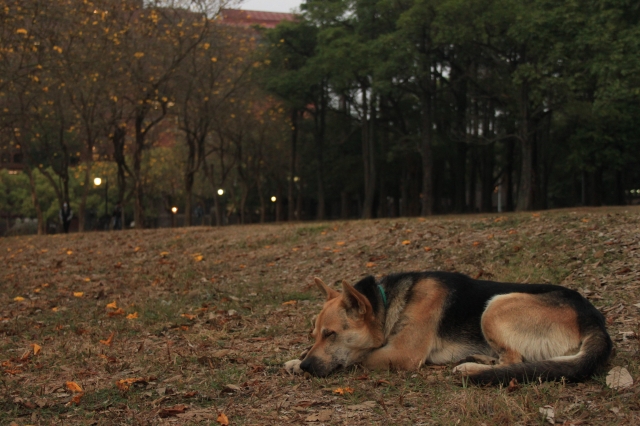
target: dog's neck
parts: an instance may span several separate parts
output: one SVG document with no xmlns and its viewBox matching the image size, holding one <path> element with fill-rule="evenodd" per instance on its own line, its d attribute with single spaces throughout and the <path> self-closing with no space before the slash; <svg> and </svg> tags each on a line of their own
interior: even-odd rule
<svg viewBox="0 0 640 426">
<path fill-rule="evenodd" d="M 357 283 L 354 287 L 355 289 L 366 297 L 372 306 L 374 316 L 382 331 L 384 328 L 388 303 L 387 296 L 385 288 L 377 282 L 373 276 L 367 276 Z"/>
</svg>

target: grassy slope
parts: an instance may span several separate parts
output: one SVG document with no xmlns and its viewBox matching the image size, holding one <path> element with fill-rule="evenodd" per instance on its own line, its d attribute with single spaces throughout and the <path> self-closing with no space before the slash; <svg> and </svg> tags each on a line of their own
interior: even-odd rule
<svg viewBox="0 0 640 426">
<path fill-rule="evenodd" d="M 301 424 L 318 417 L 326 424 L 545 424 L 538 409 L 549 404 L 554 409 L 556 422 L 568 424 L 636 424 L 640 423 L 638 345 L 640 302 L 640 208 L 624 208 L 424 219 L 405 219 L 213 228 L 169 229 L 0 239 L 0 351 L 1 373 L 0 422 L 24 424 L 164 424 L 214 424 L 222 411 L 233 424 Z M 603 375 L 583 384 L 547 383 L 521 386 L 515 389 L 464 387 L 459 378 L 450 374 L 451 367 L 428 366 L 415 373 L 369 372 L 357 368 L 321 380 L 287 376 L 279 366 L 311 344 L 307 338 L 311 319 L 322 303 L 311 283 L 314 275 L 331 284 L 397 271 L 429 269 L 457 271 L 489 279 L 523 282 L 553 282 L 581 290 L 606 316 L 617 351 L 610 365 L 627 367 L 635 381 L 633 388 L 615 391 L 606 387 Z M 76 404 L 65 382 L 74 380 L 84 391 Z M 142 378 L 125 391 L 116 386 L 117 379 Z M 43 348 L 34 356 L 32 343 Z M 106 307 L 115 301 L 118 308 Z"/>
</svg>

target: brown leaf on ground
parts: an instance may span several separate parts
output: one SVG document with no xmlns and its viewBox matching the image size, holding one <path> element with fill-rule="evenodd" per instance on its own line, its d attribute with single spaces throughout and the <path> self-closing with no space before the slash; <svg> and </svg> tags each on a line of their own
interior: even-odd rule
<svg viewBox="0 0 640 426">
<path fill-rule="evenodd" d="M 229 424 L 229 420 L 227 416 L 223 413 L 221 412 L 218 416 L 216 420 L 217 422 L 218 423 L 224 426 L 228 426 Z"/>
<path fill-rule="evenodd" d="M 109 337 L 105 340 L 100 340 L 100 343 L 105 345 L 110 346 L 112 345 L 115 334 L 115 332 L 112 332 Z"/>
<path fill-rule="evenodd" d="M 606 377 L 606 382 L 609 387 L 613 389 L 623 389 L 630 388 L 633 384 L 633 379 L 628 370 L 624 367 L 616 366 L 609 371 Z"/>
<path fill-rule="evenodd" d="M 67 389 L 68 389 L 73 392 L 83 392 L 82 388 L 75 382 L 71 381 L 67 381 L 66 384 Z"/>
<path fill-rule="evenodd" d="M 179 404 L 172 407 L 163 408 L 159 410 L 158 415 L 162 418 L 176 416 L 183 413 L 187 410 L 187 406 L 183 404 Z"/>
</svg>

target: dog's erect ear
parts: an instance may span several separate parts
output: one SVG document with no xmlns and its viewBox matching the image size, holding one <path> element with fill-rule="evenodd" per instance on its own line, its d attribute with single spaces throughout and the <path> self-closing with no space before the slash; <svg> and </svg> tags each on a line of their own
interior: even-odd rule
<svg viewBox="0 0 640 426">
<path fill-rule="evenodd" d="M 316 277 L 314 280 L 316 284 L 325 295 L 327 301 L 335 298 L 340 296 L 340 293 L 326 285 L 321 279 Z"/>
<path fill-rule="evenodd" d="M 367 298 L 363 294 L 358 291 L 352 286 L 345 281 L 344 280 L 342 284 L 343 288 L 342 296 L 344 305 L 347 309 L 347 311 L 352 312 L 361 317 L 364 316 L 367 312 L 371 312 L 373 310 L 371 305 Z"/>
</svg>

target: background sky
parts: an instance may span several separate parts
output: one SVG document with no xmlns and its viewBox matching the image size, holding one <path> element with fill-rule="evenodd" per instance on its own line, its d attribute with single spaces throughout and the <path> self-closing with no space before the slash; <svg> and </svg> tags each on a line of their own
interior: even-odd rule
<svg viewBox="0 0 640 426">
<path fill-rule="evenodd" d="M 292 8 L 297 8 L 301 4 L 303 0 L 245 0 L 239 4 L 239 8 L 246 10 L 266 11 L 277 12 L 290 12 Z"/>
</svg>

